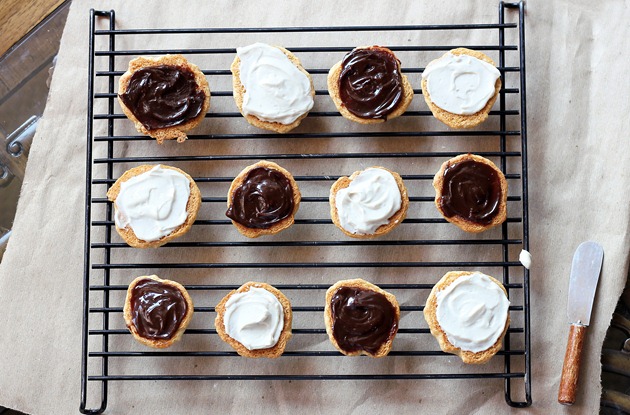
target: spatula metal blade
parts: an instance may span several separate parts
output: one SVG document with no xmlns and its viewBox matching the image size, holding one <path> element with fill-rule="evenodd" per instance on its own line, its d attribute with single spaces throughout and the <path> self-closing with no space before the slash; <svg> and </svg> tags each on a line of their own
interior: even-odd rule
<svg viewBox="0 0 630 415">
<path fill-rule="evenodd" d="M 569 286 L 568 311 L 569 323 L 588 326 L 590 322 L 592 308 L 603 260 L 603 250 L 602 246 L 595 242 L 589 241 L 579 245 L 573 257 Z"/>
</svg>

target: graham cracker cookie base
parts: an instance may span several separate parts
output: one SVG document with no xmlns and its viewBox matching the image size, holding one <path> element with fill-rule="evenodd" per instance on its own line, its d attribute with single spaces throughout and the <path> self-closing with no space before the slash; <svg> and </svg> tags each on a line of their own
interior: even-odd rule
<svg viewBox="0 0 630 415">
<path fill-rule="evenodd" d="M 347 110 L 340 97 L 339 86 L 339 79 L 341 72 L 341 67 L 342 61 L 338 61 L 330 70 L 327 79 L 328 92 L 336 107 L 343 117 L 355 122 L 363 124 L 378 124 L 397 117 L 403 114 L 407 109 L 413 99 L 414 94 L 413 89 L 407 77 L 401 73 L 401 79 L 403 90 L 403 96 L 397 107 L 391 113 L 387 115 L 386 119 L 370 119 L 358 117 Z M 363 46 L 353 49 L 380 49 L 395 56 L 393 52 L 387 48 L 376 46 Z M 398 62 L 398 67 L 400 71 L 400 62 Z"/>
<path fill-rule="evenodd" d="M 470 233 L 477 233 L 485 231 L 494 227 L 504 222 L 507 217 L 507 207 L 508 185 L 504 175 L 500 169 L 491 161 L 483 157 L 469 153 L 457 156 L 444 162 L 439 170 L 434 177 L 433 186 L 436 192 L 436 196 L 434 202 L 436 207 L 442 216 L 449 222 Z M 440 203 L 444 181 L 444 172 L 450 165 L 468 160 L 472 160 L 479 163 L 485 164 L 495 170 L 500 180 L 501 192 L 501 198 L 499 202 L 498 212 L 491 222 L 485 225 L 471 222 L 458 215 L 450 217 L 446 217 Z"/>
<path fill-rule="evenodd" d="M 339 281 L 329 288 L 326 293 L 324 316 L 325 321 L 326 331 L 332 344 L 338 351 L 347 356 L 358 356 L 363 354 L 375 358 L 380 358 L 385 356 L 391 351 L 394 339 L 398 330 L 398 326 L 395 332 L 391 334 L 387 341 L 383 343 L 376 353 L 372 354 L 366 351 L 347 352 L 340 347 L 333 335 L 333 319 L 331 307 L 332 299 L 335 293 L 339 288 L 346 287 L 355 288 L 377 292 L 385 296 L 389 302 L 393 305 L 396 313 L 395 320 L 399 325 L 400 315 L 400 308 L 396 297 L 392 294 L 383 290 L 379 287 L 362 279 L 349 279 Z"/>
<path fill-rule="evenodd" d="M 197 126 L 204 118 L 210 106 L 210 90 L 206 77 L 197 66 L 191 63 L 183 55 L 170 55 L 166 55 L 157 57 L 139 57 L 130 61 L 128 69 L 121 77 L 119 81 L 118 101 L 124 114 L 134 123 L 136 130 L 142 134 L 150 136 L 156 139 L 160 145 L 166 140 L 176 139 L 180 143 L 186 140 L 187 136 L 185 132 Z M 200 114 L 196 117 L 180 125 L 149 130 L 137 119 L 129 108 L 124 103 L 120 98 L 120 95 L 125 93 L 130 80 L 134 72 L 143 68 L 162 65 L 186 67 L 193 72 L 198 88 L 204 92 L 205 98 Z"/>
<path fill-rule="evenodd" d="M 190 181 L 190 193 L 186 208 L 188 215 L 184 223 L 172 232 L 156 241 L 145 241 L 138 238 L 131 227 L 119 228 L 116 224 L 116 229 L 119 234 L 127 244 L 135 248 L 156 248 L 165 244 L 170 241 L 183 235 L 189 231 L 196 219 L 201 203 L 201 193 L 198 187 L 190 175 L 180 169 L 173 167 L 164 165 L 160 165 L 162 168 L 176 171 L 184 175 Z M 116 199 L 120 192 L 121 184 L 134 177 L 153 169 L 157 165 L 142 165 L 126 171 L 112 186 L 107 193 L 108 199 L 113 202 L 116 210 Z"/>
<path fill-rule="evenodd" d="M 343 228 L 339 220 L 339 216 L 336 206 L 336 195 L 339 190 L 347 188 L 354 179 L 361 173 L 367 169 L 355 172 L 349 177 L 345 176 L 341 177 L 331 186 L 329 198 L 331 217 L 334 224 L 346 235 L 354 238 L 363 239 L 368 239 L 373 238 L 387 234 L 397 226 L 405 219 L 409 205 L 409 200 L 407 190 L 399 174 L 381 166 L 374 166 L 368 168 L 378 168 L 388 171 L 394 178 L 401 194 L 401 208 L 389 218 L 389 222 L 376 229 L 375 233 L 371 234 L 355 234 L 350 232 Z"/>
<path fill-rule="evenodd" d="M 461 271 L 450 271 L 443 276 L 433 288 L 428 298 L 423 312 L 430 329 L 431 333 L 437 340 L 442 351 L 456 355 L 460 357 L 465 364 L 482 364 L 488 361 L 501 349 L 503 340 L 510 323 L 510 315 L 508 314 L 503 332 L 492 346 L 485 350 L 478 352 L 473 352 L 461 349 L 453 345 L 448 339 L 446 334 L 442 329 L 437 319 L 437 293 L 443 290 L 457 279 L 462 276 L 473 274 L 473 272 Z M 492 281 L 498 285 L 507 296 L 507 292 L 504 287 L 499 281 L 492 277 L 488 276 Z"/>
<path fill-rule="evenodd" d="M 289 227 L 294 223 L 295 215 L 299 208 L 301 196 L 298 186 L 290 172 L 273 162 L 262 160 L 252 165 L 248 166 L 240 172 L 232 182 L 227 194 L 227 204 L 228 208 L 231 206 L 236 190 L 243 184 L 249 172 L 255 168 L 262 167 L 278 171 L 288 179 L 291 185 L 293 192 L 293 197 L 294 207 L 292 213 L 286 218 L 268 228 L 249 228 L 233 220 L 232 223 L 241 234 L 250 238 L 256 238 L 263 235 L 270 235 L 275 234 Z"/>
<path fill-rule="evenodd" d="M 230 68 L 233 75 L 232 79 L 233 83 L 233 94 L 235 102 L 240 112 L 249 124 L 259 128 L 272 131 L 283 134 L 288 132 L 299 126 L 302 120 L 307 117 L 308 111 L 303 114 L 290 124 L 284 124 L 277 122 L 271 122 L 263 120 L 253 115 L 243 113 L 243 98 L 246 91 L 244 86 L 240 80 L 240 58 L 236 56 Z M 287 57 L 300 71 L 306 75 L 309 80 L 311 88 L 311 96 L 315 97 L 315 91 L 311 76 L 303 67 L 300 61 L 295 55 L 285 48 L 278 46 L 273 46 L 283 52 Z"/>
<path fill-rule="evenodd" d="M 217 315 L 215 319 L 215 327 L 220 338 L 231 346 L 241 356 L 253 358 L 276 358 L 282 355 L 286 347 L 288 341 L 292 335 L 292 311 L 290 302 L 286 296 L 280 291 L 274 287 L 268 284 L 260 282 L 247 282 L 237 289 L 230 292 L 223 298 L 215 308 Z M 275 346 L 265 349 L 249 350 L 242 344 L 228 335 L 225 328 L 224 322 L 224 318 L 226 310 L 225 305 L 231 296 L 237 293 L 248 292 L 251 287 L 262 288 L 273 294 L 278 300 L 281 303 L 284 315 L 284 325 L 278 341 Z"/>
<path fill-rule="evenodd" d="M 191 298 L 185 288 L 177 282 L 165 279 L 161 279 L 154 274 L 149 276 L 141 276 L 134 279 L 129 285 L 123 309 L 123 316 L 127 327 L 135 339 L 139 342 L 150 347 L 157 348 L 167 348 L 180 339 L 191 321 L 194 311 L 194 306 Z M 135 326 L 132 322 L 131 297 L 131 293 L 139 281 L 145 279 L 150 279 L 174 287 L 182 293 L 187 305 L 187 311 L 175 335 L 170 339 L 148 339 L 139 335 Z"/>
<path fill-rule="evenodd" d="M 485 121 L 488 117 L 489 113 L 497 98 L 502 85 L 500 76 L 495 83 L 495 93 L 481 110 L 473 114 L 467 115 L 454 114 L 443 109 L 434 104 L 428 91 L 426 79 L 422 79 L 421 86 L 424 99 L 435 118 L 436 118 L 448 126 L 455 129 L 466 129 L 474 127 Z M 469 49 L 463 48 L 459 48 L 449 51 L 454 55 L 460 55 L 464 54 L 469 55 L 486 62 L 494 66 L 496 66 L 493 60 L 483 53 Z"/>
</svg>

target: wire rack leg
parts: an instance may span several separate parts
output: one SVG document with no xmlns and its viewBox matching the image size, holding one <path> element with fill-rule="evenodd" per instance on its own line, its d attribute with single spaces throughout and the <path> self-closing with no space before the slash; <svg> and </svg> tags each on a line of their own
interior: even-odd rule
<svg viewBox="0 0 630 415">
<path fill-rule="evenodd" d="M 91 224 L 92 170 L 92 158 L 94 99 L 94 64 L 95 20 L 100 17 L 109 19 L 110 30 L 115 29 L 115 14 L 113 10 L 107 11 L 96 11 L 91 8 L 90 13 L 89 53 L 88 72 L 88 95 L 86 161 L 86 195 L 84 257 L 84 272 L 82 348 L 81 377 L 81 400 L 79 409 L 82 414 L 99 414 L 104 412 L 107 406 L 107 381 L 101 381 L 100 404 L 99 408 L 87 408 L 88 392 L 88 365 L 89 343 L 88 339 L 89 325 L 89 309 L 90 261 Z M 107 376 L 107 358 L 102 359 L 102 374 Z M 110 50 L 113 46 L 113 34 L 110 38 Z M 109 323 L 105 320 L 104 324 Z"/>
<path fill-rule="evenodd" d="M 523 225 L 523 248 L 529 250 L 528 235 L 527 177 L 526 146 L 526 123 L 525 98 L 525 76 L 524 1 L 512 3 L 499 2 L 499 23 L 504 24 L 505 8 L 518 10 L 519 48 L 519 72 L 521 100 L 521 122 L 522 161 Z M 512 399 L 513 387 L 513 380 L 510 376 L 505 378 L 505 399 L 507 404 L 512 407 L 528 407 L 532 405 L 531 388 L 531 356 L 529 306 L 529 271 L 525 268 L 523 278 L 524 278 L 523 291 L 525 307 L 523 311 L 524 315 L 525 368 L 524 387 L 525 401 L 517 401 Z M 505 358 L 505 371 L 509 373 L 511 368 L 511 358 L 508 354 Z M 500 27 L 499 32 L 500 45 L 504 45 L 504 29 Z M 504 66 L 504 50 L 500 50 L 501 61 L 500 66 Z M 509 333 L 505 340 L 507 348 L 509 346 Z M 504 105 L 504 96 L 502 92 L 501 105 Z M 502 115 L 501 124 L 505 122 Z"/>
</svg>

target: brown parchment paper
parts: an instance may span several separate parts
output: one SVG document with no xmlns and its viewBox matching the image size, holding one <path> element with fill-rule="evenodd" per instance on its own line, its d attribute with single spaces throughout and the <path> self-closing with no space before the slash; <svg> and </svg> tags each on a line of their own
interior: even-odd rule
<svg viewBox="0 0 630 415">
<path fill-rule="evenodd" d="M 630 35 L 630 11 L 623 1 L 529 1 L 526 16 L 527 89 L 529 138 L 530 248 L 533 257 L 531 300 L 533 406 L 524 410 L 510 409 L 504 402 L 502 380 L 291 382 L 111 382 L 107 414 L 205 413 L 409 413 L 490 414 L 520 412 L 593 414 L 598 411 L 600 392 L 600 352 L 602 341 L 628 271 L 629 158 L 629 77 L 625 76 Z M 32 414 L 78 414 L 80 382 L 86 115 L 89 7 L 117 10 L 117 28 L 160 27 L 287 26 L 460 23 L 497 23 L 497 1 L 462 2 L 453 0 L 438 2 L 399 1 L 355 2 L 294 0 L 290 2 L 176 1 L 73 1 L 46 110 L 33 144 L 13 233 L 0 270 L 0 404 Z M 599 241 L 605 248 L 605 260 L 584 354 L 578 399 L 573 408 L 562 407 L 555 402 L 568 330 L 565 314 L 568 279 L 572 255 L 578 244 L 587 239 Z M 337 143 L 314 140 L 305 142 L 246 142 L 245 152 L 352 150 L 358 142 Z M 138 361 L 112 360 L 112 373 L 143 365 L 152 373 L 176 374 L 190 361 L 146 359 Z M 420 364 L 424 372 L 470 372 L 454 358 L 424 359 Z M 236 174 L 244 164 L 189 165 L 191 175 Z M 288 361 L 254 362 L 244 359 L 228 359 L 234 370 L 258 363 L 262 374 L 287 369 Z M 119 49 L 174 46 L 149 36 L 142 40 L 117 38 Z M 291 47 L 308 38 L 243 35 L 243 45 L 259 40 Z M 399 33 L 377 39 L 360 33 L 348 39 L 356 44 L 403 44 Z M 190 147 L 165 146 L 156 151 L 149 141 L 139 146 L 166 154 L 188 154 L 192 148 L 208 152 L 203 143 L 187 143 Z M 294 276 L 254 270 L 241 278 L 289 281 Z M 404 359 L 388 358 L 369 364 L 385 373 L 391 368 L 413 364 Z M 370 166 L 359 160 L 334 165 L 334 174 L 345 174 Z M 313 278 L 316 283 L 357 276 L 329 270 Z M 364 276 L 374 282 L 397 281 L 396 270 Z M 193 35 L 177 35 L 176 47 L 200 47 Z M 361 372 L 364 360 L 343 360 L 340 369 Z M 329 260 L 306 250 L 297 253 L 302 261 Z M 325 129 L 327 121 L 306 119 L 303 128 Z M 182 252 L 179 259 L 202 263 L 214 258 L 196 258 L 194 252 Z M 238 251 L 220 260 L 246 260 L 251 253 Z M 126 284 L 134 277 L 120 273 L 113 276 L 113 284 Z M 443 34 L 430 34 L 427 43 L 453 41 Z M 316 358 L 297 371 L 318 373 Z M 300 174 L 301 161 L 282 163 L 295 174 Z M 383 250 L 374 260 L 410 253 Z M 409 110 L 426 110 L 426 104 L 417 96 Z M 439 151 L 440 141 L 417 145 L 428 151 Z M 225 133 L 227 126 L 205 122 L 205 128 Z M 233 275 L 214 272 L 215 281 L 233 281 Z M 183 350 L 201 340 L 189 338 L 173 350 Z M 122 119 L 116 132 L 136 133 Z M 195 275 L 184 272 L 176 279 L 191 284 Z M 461 256 L 482 257 L 485 253 L 462 249 Z M 342 238 L 332 227 L 319 237 Z M 328 104 L 320 95 L 315 107 L 326 111 Z M 343 124 L 351 131 L 371 131 L 349 123 Z M 231 107 L 231 97 L 211 103 Z M 126 249 L 116 261 L 138 254 Z M 256 132 L 241 119 L 240 131 Z M 454 229 L 444 227 L 445 236 L 461 235 Z M 227 227 L 221 229 L 240 241 L 236 231 Z M 475 33 L 466 43 L 474 44 L 482 35 Z M 326 341 L 312 347 L 330 351 Z M 436 253 L 426 251 L 424 259 L 435 260 Z M 215 143 L 215 151 L 235 151 Z M 211 298 L 200 305 L 211 306 L 219 299 Z M 411 237 L 402 230 L 391 238 Z M 111 303 L 121 306 L 121 299 L 114 294 Z M 208 43 L 221 46 L 221 35 Z M 221 206 L 202 219 L 218 215 Z M 274 252 L 265 252 L 266 260 L 274 259 Z M 210 322 L 197 321 L 198 327 L 208 327 Z M 117 58 L 117 67 L 124 67 L 124 58 Z M 402 140 L 400 147 L 411 145 L 415 142 Z M 333 35 L 317 39 L 333 42 Z M 436 270 L 435 281 L 446 271 Z M 298 226 L 295 238 L 304 238 Z M 96 132 L 103 132 L 103 124 L 97 124 Z M 157 253 L 144 253 L 152 261 Z M 112 336 L 112 349 L 120 340 Z M 325 208 L 314 217 L 325 217 Z M 400 119 L 401 129 L 408 121 Z"/>
</svg>

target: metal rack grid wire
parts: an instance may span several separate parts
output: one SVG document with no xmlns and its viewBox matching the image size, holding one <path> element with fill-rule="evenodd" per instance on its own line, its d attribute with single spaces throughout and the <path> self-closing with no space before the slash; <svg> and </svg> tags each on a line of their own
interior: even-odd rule
<svg viewBox="0 0 630 415">
<path fill-rule="evenodd" d="M 156 380 L 304 380 L 353 380 L 490 379 L 503 380 L 506 403 L 517 408 L 531 405 L 531 380 L 529 271 L 518 262 L 518 251 L 529 248 L 528 219 L 524 3 L 499 3 L 499 23 L 473 24 L 393 26 L 295 27 L 171 29 L 116 29 L 115 11 L 90 11 L 90 23 L 84 267 L 81 413 L 102 413 L 107 406 L 110 382 Z M 349 121 L 340 129 L 330 131 L 326 123 L 332 118 L 343 121 L 337 111 L 312 110 L 307 119 L 317 119 L 325 128 L 299 129 L 284 135 L 252 130 L 235 133 L 234 122 L 245 123 L 240 114 L 226 103 L 224 112 L 212 106 L 204 122 L 222 120 L 228 127 L 208 134 L 190 134 L 188 142 L 176 148 L 167 144 L 155 154 L 126 155 L 152 139 L 131 133 L 117 133 L 127 122 L 116 103 L 116 80 L 127 68 L 120 58 L 171 53 L 190 55 L 194 58 L 234 55 L 235 48 L 202 48 L 116 49 L 117 39 L 152 37 L 175 39 L 181 34 L 226 36 L 237 47 L 243 34 L 307 34 L 315 40 L 327 33 L 361 35 L 362 33 L 399 32 L 431 37 L 442 32 L 469 34 L 480 31 L 496 41 L 489 44 L 444 44 L 386 45 L 395 52 L 441 53 L 460 46 L 496 54 L 503 85 L 486 129 L 457 131 L 414 124 L 431 118 L 431 111 L 410 109 L 402 116 L 415 128 L 406 132 L 393 121 L 377 131 L 353 131 Z M 155 273 L 182 272 L 200 273 L 245 270 L 241 278 L 228 277 L 227 281 L 198 274 L 184 284 L 194 296 L 219 298 L 248 280 L 250 270 L 280 272 L 285 269 L 302 276 L 300 283 L 270 278 L 268 282 L 300 299 L 322 297 L 331 282 L 311 274 L 332 269 L 406 273 L 408 278 L 400 282 L 377 281 L 380 287 L 410 299 L 401 303 L 402 317 L 413 315 L 413 326 L 402 325 L 397 338 L 406 337 L 385 359 L 439 360 L 449 356 L 439 350 L 420 316 L 425 299 L 438 277 L 431 270 L 492 269 L 509 291 L 512 324 L 491 369 L 448 369 L 451 363 L 436 361 L 442 371 L 413 370 L 396 373 L 360 358 L 369 371 L 351 374 L 334 370 L 345 357 L 329 346 L 322 320 L 323 304 L 293 303 L 295 348 L 290 345 L 280 360 L 315 361 L 324 373 L 266 372 L 254 361 L 245 373 L 198 372 L 170 374 L 127 372 L 128 366 L 116 366 L 117 359 L 242 359 L 228 347 L 191 347 L 169 351 L 150 351 L 132 346 L 134 342 L 122 322 L 122 303 L 128 282 L 116 272 L 138 275 L 145 270 Z M 222 215 L 196 221 L 192 229 L 222 229 L 208 237 L 202 232 L 158 249 L 168 260 L 132 249 L 118 239 L 113 224 L 113 208 L 104 195 L 121 170 L 143 163 L 188 163 L 203 170 L 210 163 L 217 163 L 219 172 L 232 171 L 222 166 L 264 159 L 301 163 L 318 162 L 325 168 L 341 162 L 363 161 L 403 167 L 411 162 L 411 174 L 401 174 L 406 183 L 430 184 L 435 170 L 416 172 L 413 164 L 436 159 L 438 164 L 463 152 L 473 152 L 496 160 L 514 191 L 509 196 L 508 220 L 489 237 L 441 237 L 441 230 L 449 225 L 433 211 L 419 209 L 414 214 L 414 206 L 432 206 L 431 186 L 410 186 L 410 210 L 401 228 L 408 228 L 404 236 L 370 240 L 348 240 L 333 231 L 312 232 L 323 237 L 312 239 L 302 232 L 292 238 L 281 235 L 261 241 L 224 237 L 231 223 Z M 422 140 L 428 143 L 460 137 L 474 145 L 476 139 L 491 140 L 496 147 L 482 151 L 470 147 L 436 151 L 430 146 L 422 151 L 390 150 L 386 143 L 368 151 L 312 152 L 286 151 L 283 139 L 299 143 L 333 139 L 374 141 L 381 144 L 386 140 Z M 329 69 L 309 67 L 307 57 L 324 54 L 341 56 L 353 46 L 286 47 L 302 59 L 316 86 L 316 103 L 326 99 L 325 76 Z M 324 184 L 303 195 L 303 204 L 324 207 L 328 205 L 327 187 L 340 176 L 314 169 L 294 176 L 300 185 Z M 436 249 L 440 260 L 359 260 L 352 249 L 409 250 L 414 258 L 421 250 Z M 189 143 L 228 143 L 243 151 L 248 140 L 281 143 L 264 153 L 228 152 L 195 153 Z M 212 322 L 213 303 L 195 308 L 195 312 L 207 316 L 202 327 L 188 329 L 185 337 L 217 338 Z M 213 256 L 214 250 L 240 250 L 277 253 L 260 255 L 261 260 L 244 262 Z M 305 217 L 298 214 L 294 228 L 333 229 L 330 218 L 320 219 L 307 208 Z M 198 184 L 218 187 L 223 195 L 234 175 L 225 173 L 218 175 L 193 175 Z M 205 195 L 202 188 L 202 208 L 225 205 L 225 196 L 212 196 L 212 187 Z M 202 68 L 210 82 L 231 77 L 229 69 Z M 304 249 L 321 251 L 317 260 L 300 262 L 281 260 L 300 256 Z M 486 252 L 476 260 L 457 260 L 464 249 Z M 401 58 L 403 74 L 419 76 L 424 68 L 407 66 Z M 180 249 L 191 250 L 196 258 L 213 258 L 205 261 L 184 261 Z M 231 101 L 231 90 L 212 90 L 213 103 L 219 96 Z M 510 23 L 505 22 L 506 8 L 519 15 Z M 104 21 L 109 23 L 109 29 L 95 29 Z M 418 238 L 417 226 L 422 226 L 424 239 Z M 508 36 L 513 34 L 514 44 L 505 43 Z M 97 49 L 98 40 L 105 43 L 105 49 Z M 416 101 L 423 91 L 415 88 Z M 92 398 L 99 404 L 89 409 Z M 310 343 L 321 344 L 323 348 L 311 347 Z"/>
</svg>

